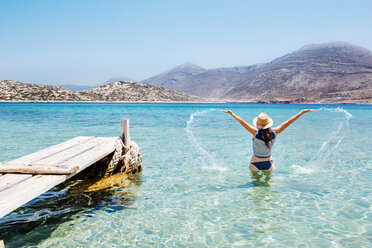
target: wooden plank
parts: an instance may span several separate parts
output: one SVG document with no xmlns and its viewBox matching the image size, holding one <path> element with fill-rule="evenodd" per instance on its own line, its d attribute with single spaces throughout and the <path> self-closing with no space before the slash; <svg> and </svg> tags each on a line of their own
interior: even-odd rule
<svg viewBox="0 0 372 248">
<path fill-rule="evenodd" d="M 78 166 L 71 167 L 71 166 L 67 167 L 63 165 L 39 165 L 35 164 L 29 165 L 17 165 L 4 163 L 0 163 L 0 170 L 1 172 L 12 173 L 33 174 L 71 174 L 77 172 L 79 168 Z"/>
<path fill-rule="evenodd" d="M 49 157 L 45 160 L 41 160 L 31 164 L 31 165 L 5 163 L 0 163 L 0 172 L 11 173 L 43 174 L 73 174 L 77 172 L 80 167 L 84 169 L 114 151 L 115 138 L 96 138 L 96 139 L 88 141 L 74 148 L 65 150 L 61 153 L 56 154 Z"/>
<path fill-rule="evenodd" d="M 27 179 L 28 178 L 32 177 L 32 175 L 28 174 L 7 174 L 1 177 L 0 178 L 0 191 L 4 190 L 22 181 Z"/>
<path fill-rule="evenodd" d="M 22 157 L 11 161 L 9 161 L 9 163 L 16 164 L 29 164 L 41 159 L 44 159 L 57 153 L 59 153 L 65 150 L 85 142 L 95 138 L 94 137 L 80 136 L 71 139 L 64 142 L 44 149 L 39 151 Z"/>
<path fill-rule="evenodd" d="M 44 159 L 38 160 L 30 164 L 33 165 L 55 165 L 62 164 L 66 161 L 80 155 L 81 154 L 102 143 L 106 141 L 107 138 L 96 138 L 89 140 L 86 142 L 82 143 L 70 148 L 66 149 L 61 152 L 55 154 Z"/>
<path fill-rule="evenodd" d="M 66 180 L 66 175 L 36 175 L 0 192 L 0 218 L 11 212 L 19 207 L 35 198 L 40 195 L 49 190 L 60 183 Z"/>
<path fill-rule="evenodd" d="M 64 162 L 64 166 L 79 166 L 79 169 L 77 173 L 78 173 L 93 164 L 97 162 L 103 158 L 107 156 L 115 150 L 115 139 L 117 138 L 106 138 L 106 141 L 86 152 L 77 157 L 75 157 L 69 160 Z M 71 174 L 66 177 L 69 178 L 73 176 L 73 174 Z"/>
</svg>

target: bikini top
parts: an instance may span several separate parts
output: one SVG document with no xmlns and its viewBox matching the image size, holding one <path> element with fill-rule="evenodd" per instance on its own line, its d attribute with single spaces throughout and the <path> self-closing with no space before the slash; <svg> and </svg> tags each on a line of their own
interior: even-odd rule
<svg viewBox="0 0 372 248">
<path fill-rule="evenodd" d="M 252 144 L 253 144 L 253 154 L 257 157 L 265 158 L 266 157 L 270 157 L 271 155 L 271 149 L 275 141 L 276 135 L 275 131 L 273 130 L 272 129 L 271 136 L 272 140 L 269 143 L 270 150 L 268 147 L 267 147 L 263 139 L 261 129 L 258 129 L 254 136 Z"/>
</svg>

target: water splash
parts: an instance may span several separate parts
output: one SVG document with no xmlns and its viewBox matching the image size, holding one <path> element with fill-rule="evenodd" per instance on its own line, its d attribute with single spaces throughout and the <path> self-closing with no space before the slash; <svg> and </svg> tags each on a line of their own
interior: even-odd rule
<svg viewBox="0 0 372 248">
<path fill-rule="evenodd" d="M 320 111 L 326 111 L 339 113 L 343 113 L 344 115 L 344 120 L 339 123 L 337 128 L 332 132 L 327 140 L 323 142 L 323 143 L 319 149 L 314 157 L 310 160 L 310 164 L 315 161 L 323 161 L 330 156 L 330 155 L 339 145 L 343 139 L 346 133 L 346 131 L 349 127 L 349 120 L 353 117 L 351 113 L 350 113 L 344 109 L 339 107 L 334 109 L 330 108 L 326 108 L 324 107 L 317 110 Z M 339 134 L 342 130 L 346 130 L 341 134 L 343 135 L 339 135 Z M 332 142 L 333 144 L 335 143 L 336 144 L 332 146 Z"/>
<path fill-rule="evenodd" d="M 317 111 L 327 111 L 336 113 L 340 113 L 344 114 L 343 120 L 339 122 L 333 132 L 329 135 L 328 139 L 324 141 L 318 150 L 315 154 L 305 166 L 295 165 L 290 166 L 298 173 L 303 174 L 312 173 L 318 171 L 322 168 L 326 168 L 328 166 L 324 166 L 327 162 L 328 158 L 330 158 L 332 153 L 336 150 L 341 143 L 344 138 L 346 133 L 349 128 L 349 120 L 353 117 L 351 113 L 344 109 L 340 107 L 336 108 L 329 108 L 323 107 L 316 110 Z M 331 168 L 331 172 L 332 174 L 335 166 L 334 164 Z"/>
<path fill-rule="evenodd" d="M 189 135 L 190 140 L 192 144 L 199 152 L 202 155 L 206 158 L 207 162 L 207 163 L 203 162 L 205 166 L 203 167 L 206 169 L 214 170 L 225 171 L 228 169 L 224 167 L 223 167 L 218 164 L 213 156 L 202 147 L 195 137 L 193 131 L 192 132 L 192 127 L 195 121 L 196 117 L 201 117 L 209 113 L 217 111 L 217 109 L 207 109 L 209 110 L 197 111 L 189 116 L 190 117 L 188 121 L 185 129 L 186 131 Z"/>
</svg>

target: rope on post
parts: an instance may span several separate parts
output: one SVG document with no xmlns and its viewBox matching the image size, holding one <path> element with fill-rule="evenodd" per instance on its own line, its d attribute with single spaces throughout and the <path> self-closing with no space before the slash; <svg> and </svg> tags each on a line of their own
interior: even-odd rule
<svg viewBox="0 0 372 248">
<path fill-rule="evenodd" d="M 141 171 L 142 167 L 142 154 L 141 149 L 139 149 L 136 143 L 132 141 L 129 141 L 129 146 L 125 146 L 121 138 L 117 138 L 115 141 L 115 151 L 113 156 L 109 164 L 104 177 L 110 176 L 116 173 L 135 173 Z"/>
</svg>

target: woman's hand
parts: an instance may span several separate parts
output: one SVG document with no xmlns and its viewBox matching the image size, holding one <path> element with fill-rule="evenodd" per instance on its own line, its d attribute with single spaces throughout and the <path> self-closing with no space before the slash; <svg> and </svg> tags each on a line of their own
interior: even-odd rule
<svg viewBox="0 0 372 248">
<path fill-rule="evenodd" d="M 222 112 L 232 115 L 232 111 L 228 109 L 224 110 L 221 110 Z"/>
<path fill-rule="evenodd" d="M 302 114 L 310 112 L 315 111 L 315 109 L 305 109 L 307 110 L 302 110 L 301 112 Z"/>
</svg>

